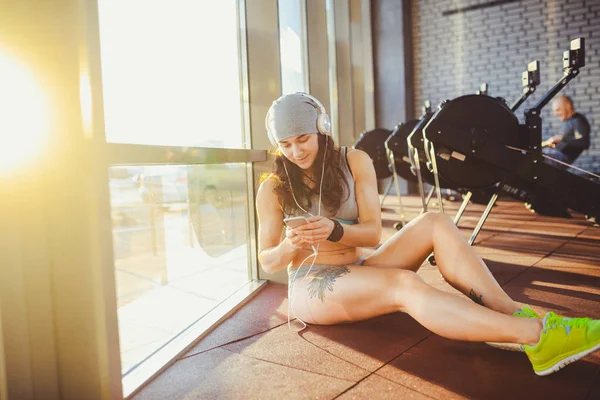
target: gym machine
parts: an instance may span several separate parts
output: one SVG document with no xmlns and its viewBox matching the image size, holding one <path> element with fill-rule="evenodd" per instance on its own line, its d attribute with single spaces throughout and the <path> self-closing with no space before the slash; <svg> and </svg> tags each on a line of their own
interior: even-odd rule
<svg viewBox="0 0 600 400">
<path fill-rule="evenodd" d="M 410 148 L 415 147 L 414 153 L 421 155 L 414 158 L 414 165 L 425 162 L 426 168 L 420 168 L 418 172 L 425 171 L 434 177 L 435 187 L 438 199 L 441 205 L 441 196 L 440 182 L 444 182 L 443 185 L 464 194 L 464 199 L 453 220 L 457 226 L 470 200 L 482 204 L 486 204 L 486 207 L 474 229 L 468 241 L 469 245 L 473 244 L 489 215 L 498 197 L 497 189 L 481 185 L 477 182 L 473 185 L 461 185 L 459 180 L 448 180 L 436 173 L 436 161 L 430 148 L 426 146 L 427 140 L 424 133 L 424 127 L 428 125 L 433 115 L 417 125 L 407 140 Z M 521 95 L 511 108 L 514 112 L 535 91 L 540 82 L 539 61 L 534 61 L 527 64 L 527 69 L 522 75 L 522 91 Z M 491 99 L 487 94 L 488 83 L 483 83 L 476 95 L 462 96 L 472 98 L 478 97 Z M 435 266 L 435 259 L 432 254 L 427 260 Z M 499 98 L 495 100 L 505 103 L 504 99 Z M 445 101 L 438 108 L 438 112 L 441 107 L 449 101 Z M 454 171 L 460 174 L 465 171 Z M 443 207 L 441 206 L 439 211 L 443 212 Z M 425 180 L 430 179 L 429 175 Z"/>
<path fill-rule="evenodd" d="M 372 159 L 377 179 L 385 179 L 392 176 L 392 169 L 389 164 L 388 160 L 387 149 L 385 145 L 386 140 L 393 132 L 383 128 L 377 128 L 372 130 L 363 132 L 351 147 L 365 151 L 369 156 Z M 392 184 L 396 184 L 396 190 L 398 197 L 399 208 L 402 226 L 406 224 L 406 220 L 402 200 L 400 196 L 399 183 L 395 175 L 388 185 L 386 189 L 380 205 L 382 206 L 386 196 L 391 188 Z"/>
<path fill-rule="evenodd" d="M 403 162 L 390 162 L 399 175 L 407 179 L 411 177 L 411 173 L 417 176 L 418 185 L 423 205 L 423 211 L 427 211 L 427 206 L 435 188 L 437 189 L 440 211 L 444 212 L 441 197 L 441 186 L 464 194 L 464 199 L 454 219 L 456 225 L 465 211 L 469 201 L 487 205 L 486 210 L 482 217 L 479 228 L 475 230 L 470 240 L 471 245 L 474 241 L 484 221 L 495 202 L 496 197 L 491 190 L 457 186 L 453 183 L 433 173 L 431 156 L 425 151 L 423 129 L 433 115 L 430 106 L 427 102 L 420 119 L 400 126 L 392 134 L 386 142 L 386 148 L 390 150 L 389 154 L 397 160 L 401 154 L 408 154 L 400 157 Z M 528 64 L 527 69 L 522 75 L 523 90 L 521 96 L 512 107 L 514 111 L 535 91 L 540 82 L 539 67 L 539 62 L 535 61 Z M 488 90 L 488 84 L 484 81 L 476 95 L 487 96 Z M 424 188 L 424 181 L 432 185 L 430 192 L 425 197 Z"/>
<path fill-rule="evenodd" d="M 588 173 L 586 177 L 577 175 L 544 162 L 547 157 L 541 151 L 542 126 L 541 111 L 563 87 L 579 74 L 579 69 L 585 65 L 585 50 L 583 37 L 571 41 L 570 49 L 563 53 L 563 76 L 533 107 L 525 111 L 525 124 L 520 124 L 514 112 L 503 100 L 481 95 L 469 95 L 443 102 L 423 130 L 425 144 L 435 175 L 439 175 L 459 187 L 478 188 L 493 191 L 495 198 L 499 190 L 503 190 L 517 199 L 532 203 L 537 198 L 551 198 L 557 203 L 583 213 L 596 220 L 600 214 L 600 183 L 591 179 L 598 176 Z M 520 105 L 524 100 L 519 99 L 515 105 Z"/>
<path fill-rule="evenodd" d="M 412 158 L 414 156 L 410 151 L 410 147 L 406 139 L 418 124 L 424 120 L 428 120 L 432 114 L 430 102 L 427 100 L 422 108 L 422 114 L 420 119 L 412 120 L 405 123 L 400 123 L 395 126 L 393 131 L 386 140 L 384 144 L 390 168 L 396 188 L 397 195 L 399 196 L 399 192 L 398 175 L 409 182 L 414 182 L 418 184 L 423 204 L 421 212 L 426 211 L 429 200 L 434 191 L 432 190 L 426 200 L 423 192 L 422 175 L 416 171 Z M 401 225 L 394 223 L 394 228 L 399 229 L 407 223 L 404 219 Z M 417 164 L 416 168 L 421 167 Z"/>
</svg>

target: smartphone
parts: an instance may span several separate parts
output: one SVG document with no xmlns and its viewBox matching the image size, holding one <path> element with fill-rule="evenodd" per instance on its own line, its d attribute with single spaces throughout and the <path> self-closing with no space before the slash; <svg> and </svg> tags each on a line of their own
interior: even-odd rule
<svg viewBox="0 0 600 400">
<path fill-rule="evenodd" d="M 309 223 L 308 218 L 303 216 L 299 216 L 297 217 L 293 217 L 285 218 L 284 221 L 287 227 L 291 228 L 295 228 L 302 225 Z"/>
</svg>

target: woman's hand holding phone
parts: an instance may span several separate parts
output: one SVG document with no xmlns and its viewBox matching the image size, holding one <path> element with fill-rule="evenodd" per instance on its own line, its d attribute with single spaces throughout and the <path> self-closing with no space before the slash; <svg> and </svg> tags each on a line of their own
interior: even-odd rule
<svg viewBox="0 0 600 400">
<path fill-rule="evenodd" d="M 309 223 L 307 217 L 292 217 L 284 219 L 284 222 L 286 226 L 286 238 L 290 244 L 297 249 L 303 249 L 307 250 L 311 249 L 311 246 L 303 240 L 298 234 L 296 228 L 302 225 L 305 225 Z"/>
<path fill-rule="evenodd" d="M 306 244 L 313 245 L 326 241 L 335 227 L 335 223 L 328 218 L 320 216 L 312 216 L 307 218 L 307 222 L 293 229 L 292 232 Z"/>
</svg>

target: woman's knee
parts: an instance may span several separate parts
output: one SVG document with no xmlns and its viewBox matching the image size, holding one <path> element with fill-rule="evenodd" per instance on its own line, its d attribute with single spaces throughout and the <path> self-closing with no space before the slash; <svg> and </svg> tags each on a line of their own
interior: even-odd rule
<svg viewBox="0 0 600 400">
<path fill-rule="evenodd" d="M 406 302 L 415 298 L 415 294 L 426 284 L 416 272 L 409 270 L 396 270 L 393 282 L 395 297 L 395 302 L 400 309 L 404 312 Z"/>
<path fill-rule="evenodd" d="M 424 282 L 420 276 L 415 272 L 411 270 L 406 270 L 400 269 L 395 271 L 395 287 L 408 290 Z"/>
<path fill-rule="evenodd" d="M 447 232 L 449 228 L 455 228 L 453 220 L 446 214 L 439 212 L 434 212 L 428 211 L 422 215 L 422 223 L 431 236 L 430 235 L 433 244 L 434 240 L 434 233 L 439 232 Z"/>
<path fill-rule="evenodd" d="M 418 224 L 427 226 L 430 229 L 437 225 L 441 223 L 446 223 L 447 221 L 451 221 L 450 217 L 443 213 L 436 211 L 427 211 L 419 216 L 417 219 Z"/>
<path fill-rule="evenodd" d="M 427 223 L 433 225 L 440 223 L 443 223 L 452 222 L 452 220 L 447 214 L 435 211 L 427 211 L 429 212 L 425 212 L 422 216 L 422 219 Z"/>
</svg>

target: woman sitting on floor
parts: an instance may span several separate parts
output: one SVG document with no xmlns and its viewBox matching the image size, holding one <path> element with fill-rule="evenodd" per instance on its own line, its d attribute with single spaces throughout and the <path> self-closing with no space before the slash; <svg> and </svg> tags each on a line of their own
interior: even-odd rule
<svg viewBox="0 0 600 400">
<path fill-rule="evenodd" d="M 547 375 L 600 348 L 600 321 L 586 318 L 565 318 L 549 312 L 541 319 L 530 307 L 515 302 L 505 293 L 483 261 L 462 237 L 450 218 L 443 214 L 426 213 L 415 219 L 378 248 L 370 257 L 363 259 L 361 247 L 377 247 L 381 237 L 381 214 L 375 173 L 371 159 L 363 151 L 336 147 L 329 133 L 329 122 L 324 106 L 313 97 L 304 93 L 283 96 L 275 101 L 267 113 L 266 126 L 271 143 L 277 147 L 272 174 L 261 183 L 256 200 L 259 225 L 259 260 L 264 271 L 271 273 L 287 267 L 289 278 L 289 304 L 297 319 L 312 324 L 334 324 L 358 321 L 397 311 L 406 312 L 432 332 L 450 339 L 486 342 L 493 346 L 526 352 L 537 375 Z M 472 301 L 432 288 L 415 273 L 433 250 L 441 274 L 449 284 L 469 297 Z M 284 230 L 284 217 L 306 217 L 308 223 Z"/>
</svg>

